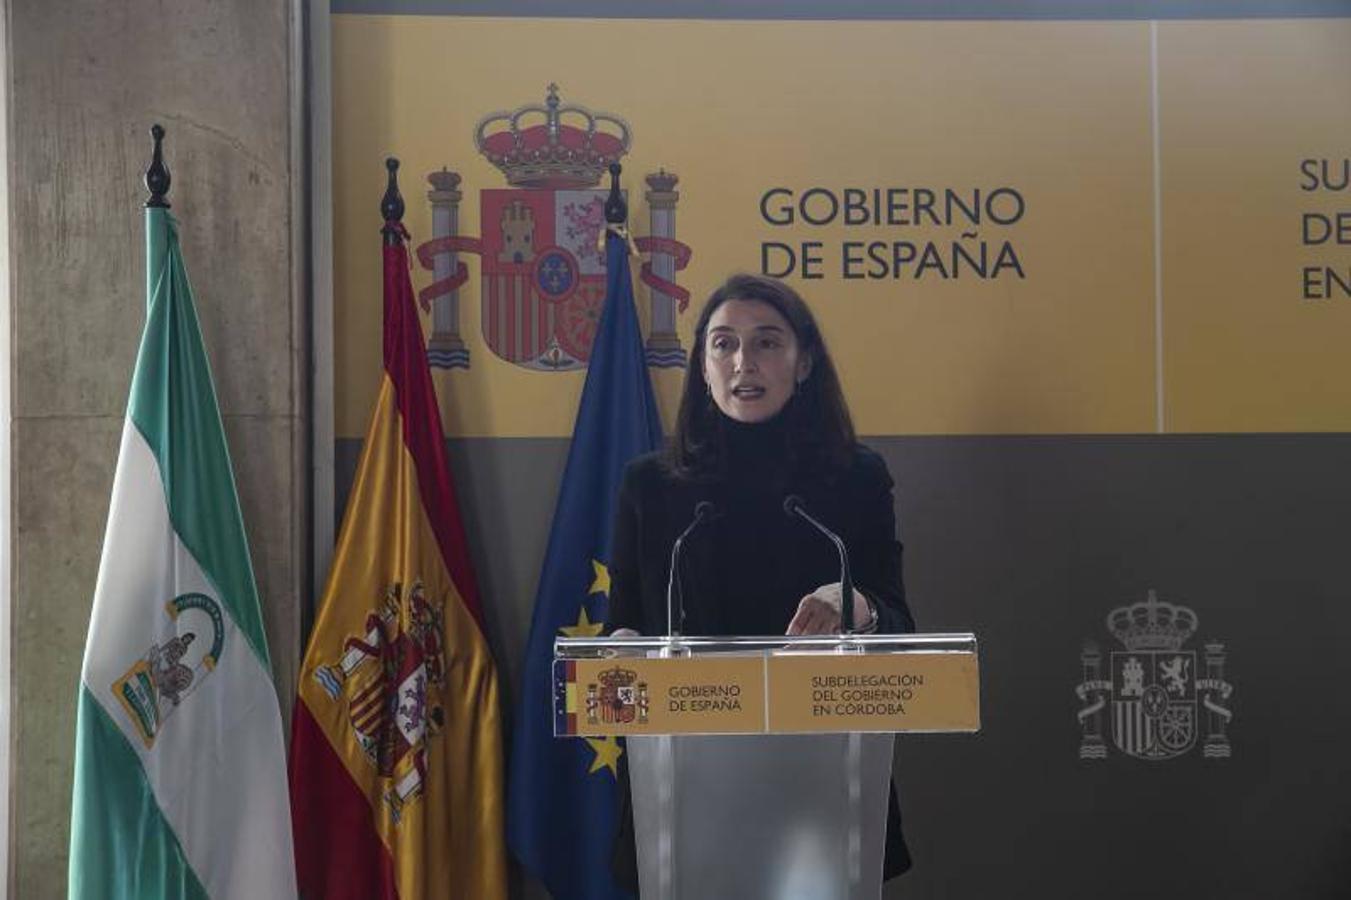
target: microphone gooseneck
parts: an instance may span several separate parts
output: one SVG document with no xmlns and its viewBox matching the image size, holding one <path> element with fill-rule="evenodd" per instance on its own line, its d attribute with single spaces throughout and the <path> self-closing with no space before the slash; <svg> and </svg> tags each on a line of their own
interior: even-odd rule
<svg viewBox="0 0 1351 900">
<path fill-rule="evenodd" d="M 717 511 L 714 503 L 703 499 L 694 506 L 694 518 L 676 539 L 672 547 L 668 577 L 667 600 L 667 636 L 679 636 L 683 631 L 685 613 L 683 598 L 683 583 L 677 576 L 680 555 L 683 549 L 684 542 L 698 527 L 715 518 Z M 678 595 L 678 605 L 674 602 Z"/>
<path fill-rule="evenodd" d="M 836 548 L 840 559 L 841 607 L 841 633 L 850 634 L 854 632 L 853 588 L 847 552 L 845 545 L 841 537 L 807 512 L 802 497 L 791 493 L 783 500 L 783 508 L 786 514 L 792 517 L 800 518 L 810 524 L 819 532 L 832 541 Z"/>
</svg>

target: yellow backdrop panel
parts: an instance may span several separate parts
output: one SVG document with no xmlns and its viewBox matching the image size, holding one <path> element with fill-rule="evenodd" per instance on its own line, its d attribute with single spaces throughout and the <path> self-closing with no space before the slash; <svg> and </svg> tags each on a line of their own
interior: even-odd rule
<svg viewBox="0 0 1351 900">
<path fill-rule="evenodd" d="M 676 236 L 693 249 L 692 261 L 678 279 L 696 298 L 677 324 L 686 348 L 701 298 L 728 273 L 760 269 L 763 243 L 820 242 L 819 278 L 790 277 L 817 309 L 864 434 L 1151 433 L 1161 416 L 1169 430 L 1338 430 L 1351 424 L 1346 353 L 1334 353 L 1351 301 L 1300 301 L 1300 215 L 1315 195 L 1297 190 L 1298 163 L 1306 155 L 1345 156 L 1351 120 L 1334 114 L 1349 82 L 1346 22 L 1164 23 L 1159 26 L 1162 281 L 1156 283 L 1155 138 L 1149 22 L 774 22 L 599 20 L 337 15 L 333 25 L 337 433 L 360 437 L 380 381 L 380 202 L 386 155 L 397 155 L 414 243 L 432 237 L 425 175 L 445 166 L 461 174 L 460 234 L 480 235 L 479 190 L 507 187 L 504 176 L 475 151 L 472 128 L 485 113 L 543 101 L 546 84 L 557 82 L 564 101 L 623 116 L 634 130 L 624 176 L 635 234 L 648 230 L 642 176 L 661 167 L 680 175 Z M 460 293 L 460 330 L 472 354 L 472 368 L 436 373 L 448 433 L 464 436 L 562 436 L 570 433 L 584 374 L 531 372 L 494 357 L 480 333 L 478 257 L 462 253 L 471 277 Z M 812 191 L 923 189 L 987 198 L 1002 188 L 993 219 L 915 222 L 912 208 L 895 224 L 804 223 L 775 225 L 762 214 L 762 199 L 773 188 L 787 189 L 765 207 L 776 221 L 784 199 Z M 653 370 L 667 427 L 672 420 L 680 372 Z M 940 265 L 890 264 L 897 245 L 931 245 Z M 984 278 L 954 258 L 954 246 L 988 252 Z M 829 201 L 818 191 L 807 212 L 818 219 Z M 648 289 L 634 281 L 645 328 Z M 1017 262 L 996 267 L 1001 252 Z"/>
<path fill-rule="evenodd" d="M 1166 419 L 1168 430 L 1204 432 L 1289 431 L 1344 431 L 1351 427 L 1351 293 L 1337 284 L 1351 285 L 1351 198 L 1343 166 L 1351 155 L 1351 52 L 1351 20 L 1176 23 L 1160 29 L 1160 111 Z M 1341 244 L 1322 239 L 1340 211 L 1344 228 Z M 1303 235 L 1305 213 L 1313 214 L 1306 246 Z"/>
</svg>

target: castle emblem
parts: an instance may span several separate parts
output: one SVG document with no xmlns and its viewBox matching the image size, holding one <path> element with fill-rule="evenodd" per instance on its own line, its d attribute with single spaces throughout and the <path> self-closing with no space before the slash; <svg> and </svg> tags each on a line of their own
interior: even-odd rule
<svg viewBox="0 0 1351 900">
<path fill-rule="evenodd" d="M 595 682 L 587 685 L 586 710 L 588 724 L 597 725 L 600 721 L 611 724 L 648 724 L 650 705 L 647 683 L 637 680 L 637 673 L 631 670 L 617 667 L 600 672 L 598 686 Z"/>
<path fill-rule="evenodd" d="M 404 808 L 421 796 L 427 773 L 428 744 L 444 726 L 444 711 L 439 698 L 446 674 L 443 609 L 440 602 L 428 597 L 422 584 L 415 581 L 406 595 L 401 584 L 390 585 L 377 608 L 367 616 L 364 634 L 348 637 L 336 664 L 317 667 L 314 677 L 332 700 L 345 703 L 348 719 L 362 753 L 383 784 L 383 800 L 396 826 L 401 820 Z"/>
<path fill-rule="evenodd" d="M 1230 757 L 1231 749 L 1226 731 L 1233 714 L 1225 705 L 1233 688 L 1224 678 L 1225 652 L 1223 643 L 1205 643 L 1203 657 L 1184 646 L 1197 630 L 1198 618 L 1191 608 L 1160 600 L 1152 589 L 1145 601 L 1114 609 L 1105 619 L 1108 628 L 1124 649 L 1109 653 L 1107 678 L 1102 671 L 1103 656 L 1095 643 L 1087 642 L 1082 654 L 1083 680 L 1075 691 L 1085 705 L 1078 713 L 1082 733 L 1079 757 L 1087 759 L 1106 758 L 1107 750 L 1103 735 L 1103 716 L 1110 715 L 1112 743 L 1122 752 L 1138 759 L 1157 761 L 1178 757 L 1193 749 L 1204 726 L 1203 756 L 1213 758 Z"/>
<path fill-rule="evenodd" d="M 164 606 L 173 631 L 154 644 L 110 687 L 148 751 L 164 724 L 198 687 L 219 662 L 225 639 L 224 619 L 219 602 L 199 592 L 177 596 Z"/>
<path fill-rule="evenodd" d="M 556 371 L 584 368 L 588 362 L 605 296 L 604 207 L 607 192 L 597 187 L 608 167 L 629 153 L 632 131 L 623 118 L 562 101 L 555 85 L 550 85 L 544 104 L 529 104 L 483 117 L 473 131 L 477 151 L 504 175 L 509 187 L 480 191 L 480 238 L 459 234 L 460 174 L 445 169 L 430 174 L 433 238 L 416 249 L 421 266 L 433 273 L 434 282 L 419 293 L 433 319 L 427 354 L 431 365 L 446 368 L 468 368 L 470 352 L 459 332 L 459 291 L 469 278 L 461 253 L 480 254 L 481 331 L 488 347 L 498 357 L 531 370 Z M 640 280 L 648 287 L 651 310 L 646 360 L 653 366 L 682 366 L 686 357 L 676 334 L 675 316 L 686 308 L 690 292 L 676 282 L 676 273 L 689 263 L 690 248 L 675 239 L 676 176 L 663 170 L 647 176 L 645 197 L 650 213 L 649 234 L 633 241 L 635 248 L 649 256 L 640 269 Z"/>
</svg>

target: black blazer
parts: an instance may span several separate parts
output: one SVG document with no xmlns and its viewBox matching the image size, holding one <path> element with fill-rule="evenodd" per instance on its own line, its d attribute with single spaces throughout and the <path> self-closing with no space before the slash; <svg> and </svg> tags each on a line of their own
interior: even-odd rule
<svg viewBox="0 0 1351 900">
<path fill-rule="evenodd" d="M 905 633 L 915 630 L 902 581 L 902 546 L 897 539 L 892 480 L 882 457 L 858 444 L 847 469 L 835 473 L 789 474 L 771 458 L 756 466 L 740 465 L 731 475 L 709 480 L 684 480 L 670 473 L 660 453 L 637 458 L 627 466 L 618 497 L 610 566 L 611 590 L 607 628 L 627 627 L 648 635 L 666 634 L 669 557 L 674 540 L 694 518 L 694 506 L 702 500 L 715 504 L 716 516 L 687 539 L 680 567 L 686 617 L 683 633 L 693 635 L 783 635 L 801 599 L 821 585 L 839 580 L 839 560 L 834 545 L 804 522 L 783 512 L 783 498 L 791 493 L 802 497 L 805 509 L 845 539 L 855 587 L 868 595 L 878 610 L 880 633 Z M 621 772 L 622 811 L 616 845 L 615 870 L 621 884 L 637 891 L 637 870 L 627 772 Z M 889 805 L 884 878 L 895 877 L 910 868 L 911 860 L 902 835 L 899 809 L 893 784 Z"/>
</svg>

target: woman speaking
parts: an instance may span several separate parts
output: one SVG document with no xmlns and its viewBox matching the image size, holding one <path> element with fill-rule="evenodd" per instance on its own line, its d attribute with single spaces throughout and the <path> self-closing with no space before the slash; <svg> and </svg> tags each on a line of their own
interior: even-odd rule
<svg viewBox="0 0 1351 900">
<path fill-rule="evenodd" d="M 684 620 L 675 624 L 680 633 L 703 635 L 829 634 L 841 630 L 840 560 L 836 548 L 807 522 L 784 511 L 786 497 L 800 497 L 802 508 L 841 537 L 847 548 L 854 587 L 852 595 L 854 630 L 899 633 L 915 630 L 902 582 L 902 545 L 897 541 L 891 479 L 882 457 L 857 443 L 838 377 L 816 322 L 804 300 L 787 285 L 769 278 L 736 274 L 711 294 L 698 319 L 673 437 L 666 451 L 637 458 L 628 466 L 619 492 L 611 560 L 610 626 L 616 635 L 667 633 L 669 585 L 674 585 L 683 599 Z M 910 867 L 893 792 L 889 811 L 885 878 Z M 685 539 L 676 572 L 669 571 L 672 545 L 693 520 L 700 504 L 706 521 Z M 621 838 L 617 868 L 623 871 L 632 843 Z"/>
</svg>

